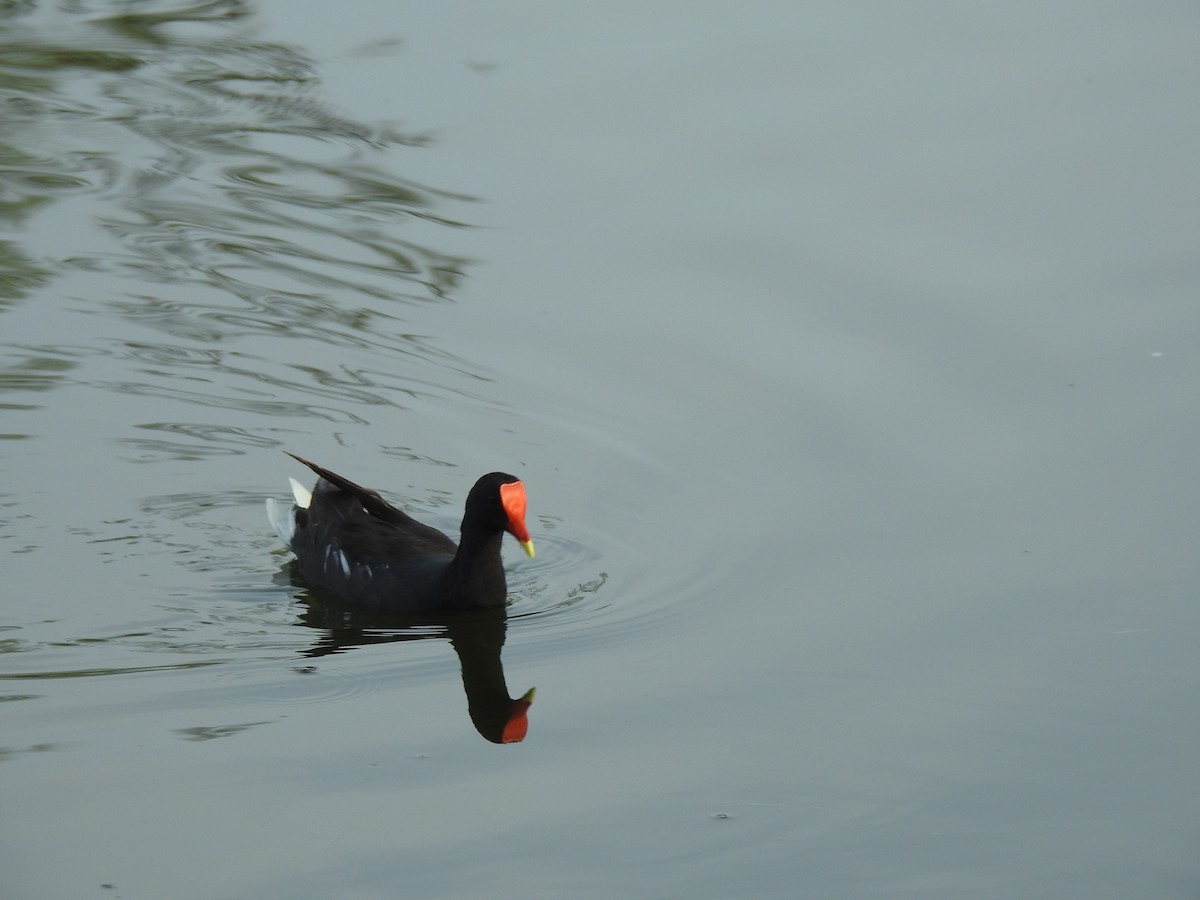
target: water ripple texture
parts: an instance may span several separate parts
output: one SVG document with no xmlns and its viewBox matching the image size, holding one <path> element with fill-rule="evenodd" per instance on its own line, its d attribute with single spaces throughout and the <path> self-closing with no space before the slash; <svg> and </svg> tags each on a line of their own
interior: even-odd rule
<svg viewBox="0 0 1200 900">
<path fill-rule="evenodd" d="M 350 429 L 367 425 L 380 409 L 403 410 L 417 398 L 487 405 L 488 372 L 426 335 L 409 320 L 423 307 L 451 299 L 471 263 L 452 237 L 469 229 L 474 197 L 412 181 L 400 173 L 406 154 L 426 152 L 429 136 L 391 123 L 355 121 L 321 100 L 319 68 L 301 48 L 259 38 L 242 3 L 211 2 L 160 9 L 89 3 L 88 15 L 58 16 L 23 3 L 0 11 L 0 73 L 8 98 L 0 108 L 0 168 L 4 176 L 0 220 L 13 228 L 0 246 L 0 315 L 34 296 L 54 306 L 56 342 L 15 343 L 12 328 L 0 342 L 0 386 L 29 390 L 66 386 L 105 393 L 110 437 L 128 448 L 127 460 L 150 462 L 233 455 L 277 443 L 278 422 L 322 421 Z M 64 333 L 79 337 L 91 358 L 84 370 L 51 377 L 52 365 L 75 365 L 59 342 Z M 17 438 L 36 431 L 13 426 Z"/>
</svg>

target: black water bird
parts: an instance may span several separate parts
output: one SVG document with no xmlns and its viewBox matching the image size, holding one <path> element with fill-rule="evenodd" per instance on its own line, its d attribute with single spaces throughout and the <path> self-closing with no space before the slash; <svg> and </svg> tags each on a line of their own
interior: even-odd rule
<svg viewBox="0 0 1200 900">
<path fill-rule="evenodd" d="M 443 533 L 419 522 L 385 501 L 379 494 L 296 455 L 288 454 L 320 476 L 311 493 L 291 478 L 295 503 L 290 508 L 270 497 L 267 501 L 267 515 L 281 539 L 296 554 L 298 569 L 307 583 L 348 604 L 395 612 L 430 613 L 503 608 L 508 595 L 501 556 L 503 533 L 511 533 L 531 558 L 535 552 L 524 521 L 527 499 L 523 482 L 511 475 L 495 472 L 482 476 L 467 495 L 459 545 Z"/>
</svg>

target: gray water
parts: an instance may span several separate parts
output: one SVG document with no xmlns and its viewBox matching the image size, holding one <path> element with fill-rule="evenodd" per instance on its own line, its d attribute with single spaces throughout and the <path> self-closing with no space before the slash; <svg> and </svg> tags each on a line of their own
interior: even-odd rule
<svg viewBox="0 0 1200 900">
<path fill-rule="evenodd" d="M 1197 897 L 1197 853 L 1197 398 L 1200 385 L 1200 120 L 1196 9 L 1178 6 L 718 3 L 438 4 L 229 2 L 0 3 L 0 424 L 6 474 L 0 487 L 0 894 L 6 898 L 729 897 Z M 332 623 L 292 574 L 261 507 L 304 473 L 283 448 L 342 472 L 452 533 L 476 475 L 502 468 L 526 481 L 536 561 L 507 546 L 511 601 L 502 662 L 511 693 L 538 687 L 524 743 L 484 741 L 468 714 L 458 646 L 440 624 Z"/>
</svg>

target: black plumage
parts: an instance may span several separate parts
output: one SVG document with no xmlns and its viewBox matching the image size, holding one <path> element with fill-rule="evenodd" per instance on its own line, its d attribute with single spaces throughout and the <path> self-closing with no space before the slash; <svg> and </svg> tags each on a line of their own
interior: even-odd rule
<svg viewBox="0 0 1200 900">
<path fill-rule="evenodd" d="M 387 502 L 378 494 L 301 457 L 288 454 L 320 476 L 306 507 L 299 493 L 289 521 L 268 501 L 268 512 L 281 535 L 296 554 L 299 570 L 306 582 L 352 604 L 404 612 L 430 612 L 497 608 L 506 605 L 507 589 L 501 554 L 503 533 L 512 533 L 531 557 L 534 549 L 524 522 L 526 498 L 523 484 L 515 476 L 494 472 L 480 477 L 467 497 L 458 545 L 439 530 L 419 522 Z"/>
</svg>

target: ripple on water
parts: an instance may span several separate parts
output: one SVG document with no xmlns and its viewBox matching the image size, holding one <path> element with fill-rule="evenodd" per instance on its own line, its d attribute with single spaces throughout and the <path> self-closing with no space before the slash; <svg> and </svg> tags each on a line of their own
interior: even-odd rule
<svg viewBox="0 0 1200 900">
<path fill-rule="evenodd" d="M 14 18 L 15 49 L 0 62 L 11 96 L 0 111 L 7 181 L 21 228 L 1 244 L 0 306 L 27 296 L 52 277 L 59 282 L 48 306 L 67 308 L 92 351 L 106 356 L 81 378 L 48 377 L 45 367 L 0 367 L 0 378 L 25 391 L 65 384 L 106 392 L 116 439 L 135 449 L 138 462 L 236 455 L 272 441 L 284 421 L 302 429 L 318 419 L 339 427 L 366 426 L 372 407 L 403 409 L 414 396 L 465 397 L 489 374 L 413 328 L 407 313 L 452 297 L 472 261 L 439 245 L 442 235 L 465 228 L 476 198 L 413 181 L 396 172 L 399 152 L 427 144 L 425 136 L 382 123 L 354 121 L 321 99 L 318 67 L 302 47 L 263 42 L 256 29 L 216 4 L 172 12 L 123 10 L 115 19 L 83 14 Z M 53 272 L 37 260 L 55 259 Z M 54 347 L 42 359 L 62 357 Z"/>
<path fill-rule="evenodd" d="M 601 596 L 601 590 L 608 581 L 608 574 L 598 568 L 601 564 L 600 554 L 580 541 L 553 533 L 539 535 L 537 541 L 538 555 L 533 563 L 521 563 L 509 572 L 510 588 L 509 619 L 523 628 L 565 627 L 578 618 L 599 613 L 607 607 L 609 601 Z"/>
<path fill-rule="evenodd" d="M 381 678 L 378 666 L 364 665 L 359 661 L 354 665 L 297 664 L 284 669 L 274 666 L 265 672 L 253 667 L 230 668 L 219 674 L 218 681 L 236 691 L 239 695 L 252 702 L 287 705 L 294 705 L 335 702 L 372 693 L 385 688 L 391 679 Z M 388 666 L 389 672 L 394 675 L 395 666 Z"/>
</svg>

